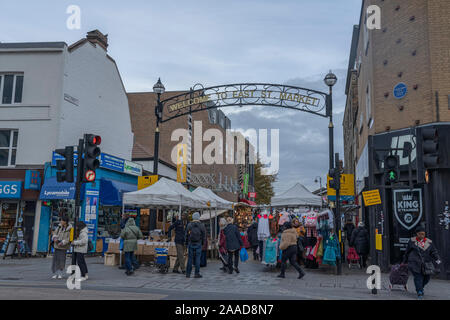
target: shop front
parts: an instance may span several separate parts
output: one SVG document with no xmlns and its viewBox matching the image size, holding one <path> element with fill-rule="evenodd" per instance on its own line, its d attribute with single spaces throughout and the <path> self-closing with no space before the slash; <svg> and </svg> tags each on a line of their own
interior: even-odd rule
<svg viewBox="0 0 450 320">
<path fill-rule="evenodd" d="M 4 248 L 7 244 L 7 240 L 12 233 L 14 227 L 22 227 L 26 253 L 35 253 L 36 237 L 39 229 L 37 224 L 36 213 L 40 207 L 39 195 L 39 191 L 41 187 L 41 178 L 44 171 L 39 169 L 34 170 L 22 169 L 17 169 L 3 169 L 0 171 L 1 175 L 0 184 L 0 251 L 4 252 Z"/>
<path fill-rule="evenodd" d="M 100 168 L 96 170 L 96 181 L 82 184 L 81 193 L 81 206 L 80 219 L 85 222 L 88 228 L 89 238 L 93 241 L 95 252 L 103 252 L 107 249 L 106 239 L 120 237 L 120 224 L 122 213 L 122 197 L 124 192 L 137 191 L 137 177 L 143 173 L 139 165 L 110 155 L 102 154 Z M 41 222 L 38 248 L 38 252 L 48 252 L 50 248 L 50 233 L 57 225 L 60 217 L 66 213 L 73 222 L 75 215 L 75 183 L 57 183 L 56 178 L 56 168 L 53 163 L 46 164 L 46 176 L 40 197 L 44 202 L 41 212 Z"/>
</svg>

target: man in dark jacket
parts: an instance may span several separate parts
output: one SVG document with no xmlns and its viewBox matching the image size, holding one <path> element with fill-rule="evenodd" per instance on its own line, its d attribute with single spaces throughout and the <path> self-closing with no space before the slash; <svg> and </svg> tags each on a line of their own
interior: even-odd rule
<svg viewBox="0 0 450 320">
<path fill-rule="evenodd" d="M 419 226 L 416 230 L 416 237 L 412 237 L 409 242 L 407 248 L 404 258 L 404 262 L 408 264 L 408 268 L 413 275 L 417 294 L 419 299 L 423 299 L 425 285 L 430 281 L 430 276 L 434 271 L 433 260 L 437 265 L 441 263 L 437 250 L 431 240 L 426 237 L 425 228 Z"/>
<path fill-rule="evenodd" d="M 347 239 L 348 244 L 350 245 L 351 237 L 353 232 L 355 228 L 355 226 L 352 220 L 348 220 L 345 225 L 344 227 L 344 231 Z"/>
<path fill-rule="evenodd" d="M 224 232 L 226 240 L 226 245 L 228 253 L 228 269 L 229 274 L 233 274 L 233 255 L 234 257 L 234 270 L 238 273 L 240 272 L 238 268 L 239 261 L 240 255 L 240 250 L 243 244 L 238 227 L 234 224 L 232 218 L 227 218 L 228 225 L 225 227 Z"/>
<path fill-rule="evenodd" d="M 200 215 L 197 211 L 192 215 L 193 221 L 189 223 L 186 229 L 185 238 L 185 242 L 188 246 L 188 261 L 186 271 L 186 277 L 189 278 L 192 271 L 192 265 L 195 258 L 195 274 L 194 278 L 201 278 L 200 271 L 200 263 L 202 246 L 206 235 L 206 229 L 204 225 L 200 220 Z"/>
<path fill-rule="evenodd" d="M 249 227 L 247 231 L 248 240 L 252 249 L 253 253 L 253 258 L 255 261 L 259 259 L 257 252 L 257 249 L 259 245 L 258 237 L 257 236 L 258 224 L 256 220 L 256 218 L 251 225 Z"/>
<path fill-rule="evenodd" d="M 367 260 L 370 249 L 369 235 L 365 227 L 363 222 L 359 222 L 358 227 L 352 233 L 350 244 L 350 246 L 353 246 L 360 257 L 360 263 L 364 269 L 367 267 Z"/>
<path fill-rule="evenodd" d="M 179 268 L 181 268 L 181 272 L 185 275 L 185 261 L 184 257 L 185 247 L 185 229 L 183 223 L 183 221 L 175 216 L 172 221 L 172 223 L 168 230 L 168 238 L 171 239 L 171 234 L 172 230 L 175 230 L 175 241 L 177 253 L 177 258 L 173 269 L 173 273 L 179 273 Z"/>
</svg>

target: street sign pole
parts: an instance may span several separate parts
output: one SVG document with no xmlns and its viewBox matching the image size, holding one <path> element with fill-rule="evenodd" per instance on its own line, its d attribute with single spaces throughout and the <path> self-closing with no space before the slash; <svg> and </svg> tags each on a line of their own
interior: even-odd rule
<svg viewBox="0 0 450 320">
<path fill-rule="evenodd" d="M 79 144 L 77 150 L 78 154 L 77 173 L 77 177 L 75 187 L 75 206 L 74 229 L 74 237 L 76 236 L 77 228 L 77 223 L 80 215 L 81 209 L 81 186 L 83 178 L 83 163 L 84 143 L 84 139 L 79 139 Z M 72 247 L 72 265 L 76 265 L 76 259 L 74 251 L 74 247 Z"/>
<path fill-rule="evenodd" d="M 336 234 L 338 242 L 340 254 L 341 254 L 341 258 L 337 260 L 337 275 L 341 275 L 342 273 L 342 253 L 341 232 L 341 224 L 340 203 L 340 188 L 337 188 L 336 193 L 336 227 L 337 231 Z M 335 153 L 335 168 L 340 171 L 339 157 L 339 153 Z M 339 177 L 340 179 L 340 174 Z"/>
</svg>

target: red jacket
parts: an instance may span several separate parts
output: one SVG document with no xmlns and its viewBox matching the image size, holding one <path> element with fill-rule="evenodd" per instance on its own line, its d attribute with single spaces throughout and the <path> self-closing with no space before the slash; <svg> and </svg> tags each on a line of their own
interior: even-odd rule
<svg viewBox="0 0 450 320">
<path fill-rule="evenodd" d="M 223 229 L 220 231 L 219 240 L 219 249 L 220 253 L 225 254 L 227 254 L 226 243 L 226 238 Z"/>
</svg>

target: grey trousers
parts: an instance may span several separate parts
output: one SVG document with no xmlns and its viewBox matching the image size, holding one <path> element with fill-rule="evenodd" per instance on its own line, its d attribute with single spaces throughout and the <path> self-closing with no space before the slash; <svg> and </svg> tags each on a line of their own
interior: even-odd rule
<svg viewBox="0 0 450 320">
<path fill-rule="evenodd" d="M 181 271 L 185 271 L 185 266 L 186 266 L 185 262 L 184 255 L 185 248 L 183 244 L 176 244 L 177 256 L 177 257 L 173 270 L 177 270 L 181 267 Z"/>
<path fill-rule="evenodd" d="M 66 256 L 66 250 L 56 249 L 55 248 L 52 263 L 52 272 L 55 273 L 58 271 L 62 271 L 64 273 L 65 268 Z"/>
</svg>

